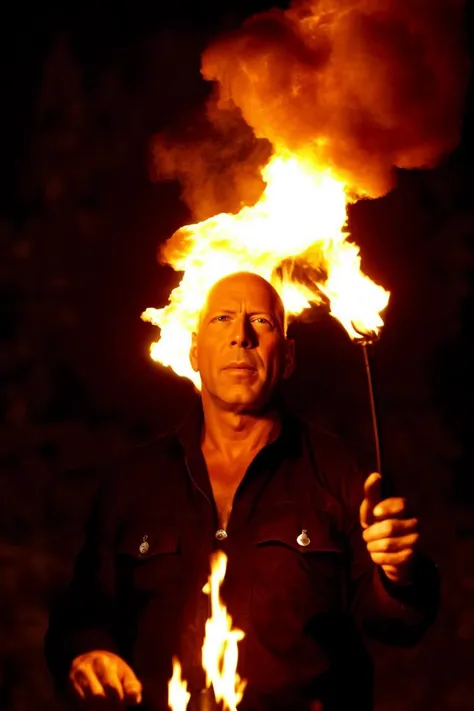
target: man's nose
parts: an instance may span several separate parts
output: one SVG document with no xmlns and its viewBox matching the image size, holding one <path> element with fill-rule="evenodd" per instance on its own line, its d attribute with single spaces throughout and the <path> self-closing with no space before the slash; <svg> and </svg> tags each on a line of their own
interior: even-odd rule
<svg viewBox="0 0 474 711">
<path fill-rule="evenodd" d="M 243 348 L 251 348 L 253 344 L 253 337 L 251 326 L 246 317 L 237 317 L 234 323 L 234 327 L 231 338 L 231 346 Z"/>
</svg>

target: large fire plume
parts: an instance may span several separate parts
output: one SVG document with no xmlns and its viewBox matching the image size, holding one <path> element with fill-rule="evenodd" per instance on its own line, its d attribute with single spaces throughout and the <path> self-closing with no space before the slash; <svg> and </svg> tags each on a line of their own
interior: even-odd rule
<svg viewBox="0 0 474 711">
<path fill-rule="evenodd" d="M 268 139 L 272 145 L 297 153 L 301 150 L 311 153 L 315 165 L 332 168 L 345 185 L 357 195 L 379 196 L 393 187 L 394 167 L 409 168 L 433 166 L 442 154 L 451 151 L 458 141 L 468 68 L 465 39 L 462 34 L 463 0 L 296 0 L 287 11 L 274 10 L 251 17 L 240 30 L 221 37 L 206 50 L 202 59 L 202 72 L 205 78 L 217 82 L 219 106 L 237 106 L 258 138 Z"/>
<path fill-rule="evenodd" d="M 325 301 L 353 339 L 361 332 L 376 332 L 382 324 L 381 314 L 390 295 L 361 271 L 359 251 L 348 235 L 346 205 L 362 197 L 378 197 L 393 187 L 395 168 L 431 167 L 455 146 L 458 140 L 468 69 L 462 26 L 463 0 L 296 0 L 287 11 L 274 10 L 250 17 L 239 30 L 221 36 L 203 53 L 202 76 L 214 82 L 215 90 L 207 106 L 207 136 L 176 143 L 168 134 L 158 137 L 155 146 L 157 176 L 182 180 L 184 196 L 199 222 L 179 229 L 163 247 L 160 259 L 185 274 L 164 309 L 148 309 L 142 317 L 161 328 L 160 340 L 151 347 L 152 357 L 200 385 L 188 362 L 190 335 L 210 287 L 219 279 L 235 271 L 254 271 L 275 284 L 289 313 L 298 314 L 311 303 Z"/>
</svg>

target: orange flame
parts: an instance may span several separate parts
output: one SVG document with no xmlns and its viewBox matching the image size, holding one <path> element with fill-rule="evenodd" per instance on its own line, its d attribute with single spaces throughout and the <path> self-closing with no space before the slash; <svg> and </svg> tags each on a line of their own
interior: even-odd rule
<svg viewBox="0 0 474 711">
<path fill-rule="evenodd" d="M 202 660 L 207 680 L 207 686 L 212 685 L 217 703 L 223 702 L 224 710 L 235 711 L 242 698 L 246 683 L 239 676 L 236 671 L 238 659 L 238 642 L 243 639 L 244 635 L 243 631 L 232 627 L 232 619 L 220 599 L 220 589 L 225 576 L 227 561 L 227 557 L 222 551 L 218 551 L 211 559 L 211 575 L 203 591 L 210 595 L 211 603 L 211 615 L 206 623 L 204 644 L 202 650 Z"/>
<path fill-rule="evenodd" d="M 212 686 L 217 704 L 222 702 L 223 711 L 235 711 L 242 698 L 246 683 L 237 674 L 238 650 L 238 642 L 243 639 L 244 635 L 243 631 L 232 627 L 232 620 L 220 598 L 220 589 L 226 573 L 227 557 L 221 550 L 211 556 L 211 571 L 208 582 L 202 590 L 211 597 L 211 615 L 206 622 L 205 629 L 205 637 L 202 649 L 202 661 L 206 676 L 207 687 Z M 186 681 L 181 679 L 181 665 L 177 659 L 173 659 L 173 675 L 169 683 L 168 705 L 172 711 L 185 711 L 190 698 Z"/>
<path fill-rule="evenodd" d="M 161 328 L 161 338 L 151 346 L 151 358 L 171 368 L 179 375 L 190 378 L 199 389 L 200 383 L 199 375 L 193 372 L 189 362 L 190 337 L 211 286 L 221 278 L 238 271 L 255 272 L 272 283 L 281 295 L 287 313 L 297 315 L 312 303 L 320 303 L 325 296 L 329 301 L 332 315 L 338 319 L 353 339 L 360 338 L 352 323 L 365 333 L 377 332 L 383 324 L 380 313 L 388 305 L 389 293 L 361 273 L 359 248 L 348 240 L 346 228 L 348 198 L 345 186 L 330 169 L 318 169 L 308 156 L 276 153 L 261 172 L 266 187 L 257 203 L 251 207 L 245 206 L 236 214 L 223 213 L 177 231 L 166 245 L 166 258 L 173 268 L 185 272 L 180 285 L 171 292 L 169 304 L 161 309 L 147 309 L 141 317 Z M 289 260 L 310 273 L 326 274 L 321 282 L 298 283 L 287 268 L 278 276 L 278 268 Z"/>
<path fill-rule="evenodd" d="M 261 173 L 267 188 L 253 207 L 244 207 L 236 214 L 220 214 L 178 231 L 163 249 L 162 258 L 185 275 L 164 309 L 148 309 L 142 317 L 161 328 L 161 339 L 150 347 L 153 358 L 200 385 L 188 362 L 189 335 L 209 288 L 220 278 L 239 270 L 255 271 L 278 287 L 289 314 L 298 314 L 312 302 L 329 299 L 331 312 L 355 339 L 362 333 L 375 334 L 382 324 L 380 316 L 390 295 L 361 272 L 358 248 L 346 239 L 346 196 L 379 197 L 395 185 L 395 168 L 431 167 L 458 143 L 470 65 L 463 23 L 465 0 L 412 0 L 403 3 L 386 0 L 293 0 L 285 10 L 275 8 L 248 18 L 239 29 L 219 35 L 202 54 L 201 71 L 204 79 L 214 82 L 214 91 L 207 105 L 208 130 L 203 131 L 202 141 L 185 141 L 176 152 L 163 133 L 155 142 L 158 175 L 182 180 L 185 201 L 200 215 L 230 192 L 244 204 L 254 198 L 257 181 L 253 171 L 270 149 L 274 154 Z M 304 287 L 291 277 L 291 259 L 305 278 Z M 277 279 L 276 269 L 283 273 L 283 281 Z"/>
<path fill-rule="evenodd" d="M 172 711 L 186 711 L 187 706 L 191 695 L 187 690 L 187 682 L 181 678 L 181 666 L 179 660 L 173 657 L 173 674 L 168 684 L 168 704 Z"/>
</svg>

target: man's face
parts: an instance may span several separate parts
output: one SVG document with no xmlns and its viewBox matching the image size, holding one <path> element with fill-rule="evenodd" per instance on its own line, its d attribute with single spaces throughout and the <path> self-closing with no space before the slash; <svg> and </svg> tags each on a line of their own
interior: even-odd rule
<svg viewBox="0 0 474 711">
<path fill-rule="evenodd" d="M 281 301 L 272 286 L 260 277 L 247 273 L 239 273 L 226 278 L 217 283 L 211 291 L 202 313 L 197 334 L 193 334 L 190 358 L 193 369 L 201 374 L 203 395 L 206 393 L 229 409 L 236 406 L 254 411 L 261 409 L 267 404 L 279 383 L 291 374 L 293 367 L 293 343 L 284 337 L 284 311 Z"/>
</svg>

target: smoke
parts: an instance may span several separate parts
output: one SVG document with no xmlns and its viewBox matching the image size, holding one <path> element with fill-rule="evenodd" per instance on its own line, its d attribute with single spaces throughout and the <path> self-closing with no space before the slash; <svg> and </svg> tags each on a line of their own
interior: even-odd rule
<svg viewBox="0 0 474 711">
<path fill-rule="evenodd" d="M 272 150 L 269 141 L 258 140 L 252 130 L 235 108 L 218 110 L 214 96 L 207 104 L 205 116 L 198 116 L 185 132 L 179 129 L 163 133 L 155 137 L 153 148 L 154 166 L 154 178 L 159 179 L 178 179 L 182 186 L 182 197 L 191 210 L 194 220 L 201 221 L 221 212 L 238 212 L 244 204 L 253 204 L 258 200 L 264 187 L 260 172 L 270 157 Z"/>
<path fill-rule="evenodd" d="M 276 9 L 250 17 L 240 29 L 219 37 L 202 55 L 202 75 L 215 83 L 216 90 L 208 109 L 207 124 L 212 127 L 214 139 L 197 140 L 191 145 L 171 143 L 163 135 L 156 141 L 156 157 L 160 175 L 182 179 L 185 198 L 198 219 L 223 209 L 230 203 L 238 210 L 243 201 L 252 204 L 261 188 L 257 171 L 268 152 L 268 142 L 278 151 L 302 152 L 320 166 L 331 168 L 349 187 L 356 196 L 378 197 L 394 187 L 395 168 L 432 167 L 456 146 L 459 137 L 469 65 L 462 25 L 464 2 L 460 0 L 296 0 L 287 11 Z"/>
</svg>

